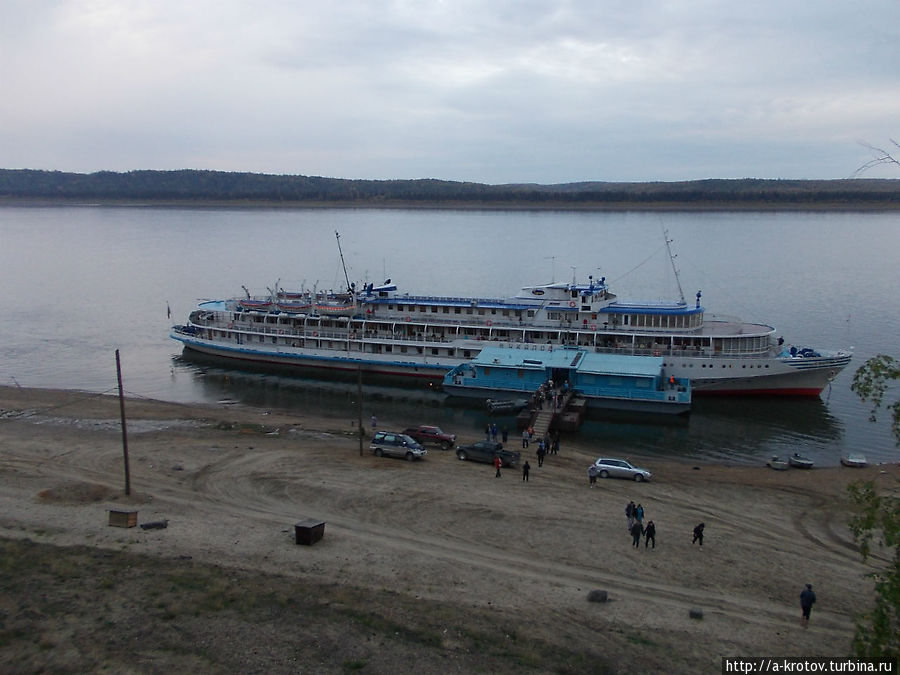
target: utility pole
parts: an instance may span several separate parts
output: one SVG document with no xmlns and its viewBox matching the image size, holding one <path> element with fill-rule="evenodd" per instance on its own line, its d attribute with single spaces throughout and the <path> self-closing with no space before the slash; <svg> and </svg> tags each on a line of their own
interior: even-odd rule
<svg viewBox="0 0 900 675">
<path fill-rule="evenodd" d="M 126 496 L 130 496 L 131 492 L 130 487 L 130 475 L 128 451 L 124 396 L 120 360 L 120 354 L 117 348 L 115 354 L 119 396 L 124 460 L 125 482 L 125 492 Z"/>
<path fill-rule="evenodd" d="M 361 458 L 363 455 L 363 438 L 364 434 L 363 417 L 362 386 L 362 361 L 360 356 L 360 362 L 358 365 L 358 379 L 357 383 L 358 395 L 358 420 L 359 442 L 359 454 Z"/>
</svg>

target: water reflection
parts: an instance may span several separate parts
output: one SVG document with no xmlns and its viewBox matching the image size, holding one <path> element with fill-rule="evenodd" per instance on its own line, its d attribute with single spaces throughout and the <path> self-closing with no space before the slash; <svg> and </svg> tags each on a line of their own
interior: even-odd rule
<svg viewBox="0 0 900 675">
<path fill-rule="evenodd" d="M 598 454 L 627 455 L 632 453 L 741 464 L 762 465 L 772 456 L 801 452 L 812 457 L 818 466 L 837 466 L 844 433 L 843 423 L 831 414 L 822 399 L 764 399 L 749 398 L 697 399 L 688 416 L 629 416 L 592 414 L 576 434 L 580 442 L 594 443 Z M 357 382 L 337 381 L 295 376 L 265 368 L 250 370 L 228 368 L 218 359 L 188 352 L 173 359 L 174 367 L 188 371 L 207 401 L 237 402 L 268 409 L 299 410 L 352 425 L 359 415 Z M 448 404 L 447 396 L 434 388 L 399 387 L 367 381 L 362 385 L 364 424 L 371 415 L 400 424 L 434 423 L 463 436 L 479 436 L 489 420 L 506 427 L 516 437 L 516 415 L 489 416 L 483 408 Z"/>
</svg>

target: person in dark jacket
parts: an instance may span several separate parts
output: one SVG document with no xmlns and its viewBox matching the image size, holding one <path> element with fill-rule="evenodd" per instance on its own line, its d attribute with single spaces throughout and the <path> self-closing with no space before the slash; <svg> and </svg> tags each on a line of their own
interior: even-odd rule
<svg viewBox="0 0 900 675">
<path fill-rule="evenodd" d="M 640 539 L 643 532 L 643 528 L 639 522 L 635 521 L 631 528 L 631 534 L 633 538 L 633 547 L 639 547 Z"/>
<path fill-rule="evenodd" d="M 650 520 L 644 530 L 645 536 L 646 536 L 645 543 L 645 548 L 649 545 L 652 539 L 652 548 L 655 549 L 655 536 L 656 530 L 654 522 Z"/>
<path fill-rule="evenodd" d="M 812 606 L 816 601 L 816 596 L 812 588 L 811 584 L 806 584 L 805 589 L 801 592 L 800 597 L 801 607 L 802 611 L 801 624 L 804 628 L 808 626 Z"/>
<path fill-rule="evenodd" d="M 524 465 L 523 466 L 523 481 L 528 483 L 529 479 L 530 469 L 530 465 L 528 461 L 525 461 Z"/>
<path fill-rule="evenodd" d="M 703 543 L 703 538 L 705 523 L 700 523 L 695 527 L 693 531 L 693 535 L 692 544 L 699 542 L 701 548 Z"/>
</svg>

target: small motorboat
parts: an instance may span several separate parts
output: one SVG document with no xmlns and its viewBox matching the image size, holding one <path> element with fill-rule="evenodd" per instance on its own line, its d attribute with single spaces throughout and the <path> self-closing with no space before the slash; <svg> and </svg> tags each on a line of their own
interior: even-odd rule
<svg viewBox="0 0 900 675">
<path fill-rule="evenodd" d="M 514 413 L 519 411 L 525 407 L 529 402 L 525 399 L 506 400 L 504 399 L 486 399 L 486 407 L 490 413 Z"/>
<path fill-rule="evenodd" d="M 809 469 L 813 468 L 814 463 L 811 459 L 798 453 L 793 453 L 788 460 L 789 465 L 796 468 Z"/>
<path fill-rule="evenodd" d="M 766 466 L 775 470 L 787 470 L 790 466 L 789 462 L 778 456 L 774 456 L 767 462 Z"/>
<path fill-rule="evenodd" d="M 858 468 L 867 466 L 867 461 L 864 455 L 858 452 L 847 452 L 840 459 L 842 466 Z"/>
</svg>

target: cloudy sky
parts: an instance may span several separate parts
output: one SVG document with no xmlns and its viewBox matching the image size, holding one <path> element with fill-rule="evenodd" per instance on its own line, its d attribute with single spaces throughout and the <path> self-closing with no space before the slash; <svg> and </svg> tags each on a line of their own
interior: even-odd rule
<svg viewBox="0 0 900 675">
<path fill-rule="evenodd" d="M 710 178 L 845 178 L 874 156 L 861 142 L 892 149 L 890 138 L 900 140 L 900 2 L 896 0 L 746 0 L 619 0 L 342 0 L 0 0 L 0 167 L 80 171 L 189 168 L 376 179 L 436 178 L 490 183 L 679 180 Z M 896 166 L 867 171 L 866 177 L 900 177 Z"/>
</svg>

